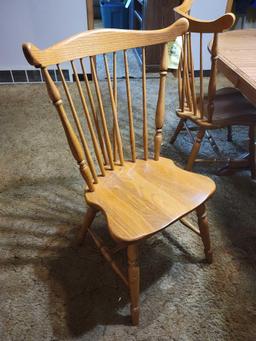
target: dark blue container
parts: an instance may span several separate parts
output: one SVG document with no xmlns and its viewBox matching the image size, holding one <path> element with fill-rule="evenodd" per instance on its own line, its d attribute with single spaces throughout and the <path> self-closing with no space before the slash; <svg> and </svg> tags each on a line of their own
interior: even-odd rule
<svg viewBox="0 0 256 341">
<path fill-rule="evenodd" d="M 237 14 L 239 14 L 243 15 L 247 13 L 247 9 L 249 8 L 251 1 L 252 0 L 236 0 L 235 3 L 235 10 Z"/>
<path fill-rule="evenodd" d="M 112 2 L 113 0 L 109 1 L 111 2 L 101 1 L 100 6 L 101 14 L 104 28 L 113 28 L 128 29 L 129 27 L 129 9 L 126 9 L 124 4 L 121 0 Z"/>
<path fill-rule="evenodd" d="M 251 3 L 250 7 L 251 5 L 251 7 L 256 9 L 256 0 L 253 0 Z"/>
</svg>

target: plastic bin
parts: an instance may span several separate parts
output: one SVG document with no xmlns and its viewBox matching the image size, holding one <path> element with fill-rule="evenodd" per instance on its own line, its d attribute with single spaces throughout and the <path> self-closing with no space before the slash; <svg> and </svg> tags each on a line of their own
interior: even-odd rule
<svg viewBox="0 0 256 341">
<path fill-rule="evenodd" d="M 256 9 L 256 0 L 253 0 L 251 3 L 250 7 Z"/>
<path fill-rule="evenodd" d="M 113 28 L 128 29 L 129 27 L 129 9 L 125 8 L 125 4 L 121 1 L 111 0 L 110 2 L 102 1 L 101 0 L 100 7 L 103 24 L 104 28 Z"/>
<path fill-rule="evenodd" d="M 252 0 L 236 0 L 235 3 L 235 9 L 236 13 L 242 15 L 246 14 L 248 8 L 249 8 L 251 1 Z"/>
</svg>

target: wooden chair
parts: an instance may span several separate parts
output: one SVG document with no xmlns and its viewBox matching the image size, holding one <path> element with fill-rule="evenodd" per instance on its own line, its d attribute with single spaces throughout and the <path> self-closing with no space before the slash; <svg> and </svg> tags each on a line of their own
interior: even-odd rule
<svg viewBox="0 0 256 341">
<path fill-rule="evenodd" d="M 205 206 L 205 202 L 215 191 L 215 183 L 206 177 L 182 170 L 176 166 L 171 160 L 160 157 L 160 148 L 162 140 L 162 130 L 164 115 L 165 86 L 168 64 L 167 43 L 186 32 L 188 24 L 187 19 L 180 19 L 173 25 L 164 29 L 153 31 L 131 31 L 106 29 L 90 31 L 76 35 L 44 50 L 41 50 L 29 43 L 23 45 L 23 51 L 29 63 L 42 69 L 49 96 L 59 115 L 72 153 L 79 166 L 81 174 L 86 183 L 85 199 L 89 207 L 85 217 L 85 222 L 78 239 L 82 242 L 88 231 L 103 255 L 128 288 L 130 292 L 132 322 L 136 325 L 139 320 L 139 280 L 138 247 L 139 242 L 153 235 L 173 223 L 179 220 L 202 238 L 206 259 L 210 264 L 212 257 Z M 154 149 L 154 157 L 150 156 L 148 149 L 149 136 L 147 122 L 146 73 L 145 74 L 146 59 L 145 46 L 163 43 L 163 54 L 161 60 L 159 89 L 155 120 Z M 127 54 L 127 49 L 142 47 L 143 64 L 142 73 L 142 92 L 143 106 L 141 110 L 143 119 L 143 141 L 144 155 L 142 159 L 137 158 Z M 123 50 L 128 108 L 127 127 L 130 137 L 130 160 L 124 160 L 123 145 L 119 126 L 117 102 L 116 52 Z M 95 68 L 94 57 L 103 53 L 108 88 L 112 110 L 111 117 L 106 115 L 102 93 Z M 118 245 L 111 252 L 90 227 L 98 211 L 102 212 L 106 217 L 109 234 Z M 82 114 L 78 113 L 60 64 L 70 60 L 83 110 Z M 58 88 L 49 74 L 48 67 L 56 64 L 59 72 L 69 108 L 69 115 L 65 108 Z M 112 255 L 123 248 L 127 248 L 128 262 L 128 275 L 119 267 Z M 84 63 L 84 57 L 89 57 L 96 99 L 95 101 Z M 197 213 L 199 230 L 183 217 L 193 210 Z M 106 53 L 113 53 L 113 84 L 111 80 L 109 66 Z M 85 88 L 79 79 L 76 65 L 78 61 L 83 72 Z M 88 133 L 85 136 L 80 116 L 84 114 Z M 94 155 L 89 148 L 91 144 L 94 148 Z"/>
<path fill-rule="evenodd" d="M 187 163 L 186 169 L 191 170 L 195 161 L 203 139 L 208 130 L 214 129 L 227 128 L 237 125 L 249 126 L 249 161 L 252 179 L 256 178 L 255 161 L 255 145 L 254 129 L 256 122 L 256 110 L 237 89 L 231 88 L 224 88 L 216 91 L 217 59 L 218 59 L 218 34 L 230 28 L 233 24 L 235 20 L 235 16 L 231 13 L 226 14 L 214 21 L 203 21 L 190 16 L 189 13 L 193 0 L 185 0 L 182 4 L 174 9 L 178 16 L 185 18 L 189 21 L 189 31 L 183 35 L 183 41 L 182 54 L 178 71 L 179 93 L 179 107 L 177 114 L 180 120 L 173 136 L 170 142 L 174 143 L 178 135 L 188 120 L 192 122 L 200 128 L 194 141 L 193 147 Z M 213 39 L 211 49 L 211 58 L 212 62 L 207 95 L 204 94 L 204 81 L 203 58 L 202 54 L 203 48 L 203 35 L 206 33 L 213 33 Z M 199 84 L 198 91 L 196 91 L 196 80 L 194 74 L 194 63 L 192 49 L 192 33 L 200 34 L 200 59 Z M 233 160 L 228 163 L 235 168 L 244 161 L 238 160 Z M 231 129 L 229 129 L 229 139 L 231 139 Z M 224 161 L 222 160 L 211 160 L 214 161 Z"/>
</svg>

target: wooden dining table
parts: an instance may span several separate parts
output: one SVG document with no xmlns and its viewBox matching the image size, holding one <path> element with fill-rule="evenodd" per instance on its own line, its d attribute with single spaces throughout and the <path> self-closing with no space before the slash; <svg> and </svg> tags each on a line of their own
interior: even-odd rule
<svg viewBox="0 0 256 341">
<path fill-rule="evenodd" d="M 250 102 L 256 106 L 256 29 L 246 29 L 244 30 L 236 30 L 223 33 L 219 35 L 218 48 L 218 70 L 222 72 L 233 84 L 237 88 L 247 97 Z"/>
<path fill-rule="evenodd" d="M 256 107 L 256 29 L 246 29 L 244 30 L 238 30 L 230 31 L 219 34 L 218 49 L 218 58 L 217 63 L 218 67 L 218 71 L 222 72 L 231 83 Z M 231 161 L 223 168 L 217 172 L 221 175 L 226 175 L 231 174 L 238 169 L 245 169 L 249 168 L 248 154 L 246 154 L 239 160 Z"/>
</svg>

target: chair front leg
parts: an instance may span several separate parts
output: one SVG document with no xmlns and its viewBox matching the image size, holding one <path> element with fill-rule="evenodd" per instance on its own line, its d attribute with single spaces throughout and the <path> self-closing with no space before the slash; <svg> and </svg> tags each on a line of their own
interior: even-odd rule
<svg viewBox="0 0 256 341">
<path fill-rule="evenodd" d="M 255 125 L 254 127 L 253 125 L 249 127 L 249 158 L 251 173 L 251 178 L 254 179 L 256 178 L 256 166 L 255 161 L 256 157 L 255 148 Z"/>
<path fill-rule="evenodd" d="M 202 140 L 205 134 L 205 130 L 204 128 L 200 128 L 199 132 L 197 134 L 192 150 L 189 156 L 189 158 L 186 166 L 186 170 L 191 171 L 196 158 L 198 153 L 199 152 Z"/>
<path fill-rule="evenodd" d="M 138 245 L 134 244 L 128 246 L 127 250 L 128 262 L 128 279 L 130 295 L 131 303 L 131 316 L 133 325 L 138 325 L 139 321 L 139 294 L 140 276 L 140 272 L 138 262 Z"/>
<path fill-rule="evenodd" d="M 200 232 L 200 235 L 202 239 L 204 246 L 204 251 L 206 259 L 209 264 L 212 263 L 212 253 L 210 239 L 209 233 L 209 229 L 207 217 L 205 204 L 201 204 L 196 210 L 198 220 L 198 224 Z"/>
<path fill-rule="evenodd" d="M 98 210 L 92 207 L 90 205 L 84 217 L 84 221 L 83 225 L 80 230 L 78 236 L 77 241 L 78 245 L 81 245 L 83 242 L 87 232 L 91 225 L 92 224 Z"/>
<path fill-rule="evenodd" d="M 180 119 L 180 120 L 176 128 L 175 132 L 171 138 L 170 140 L 170 144 L 172 144 L 176 141 L 177 137 L 182 129 L 183 129 L 184 125 L 185 124 L 183 123 L 187 121 L 184 119 Z"/>
</svg>

